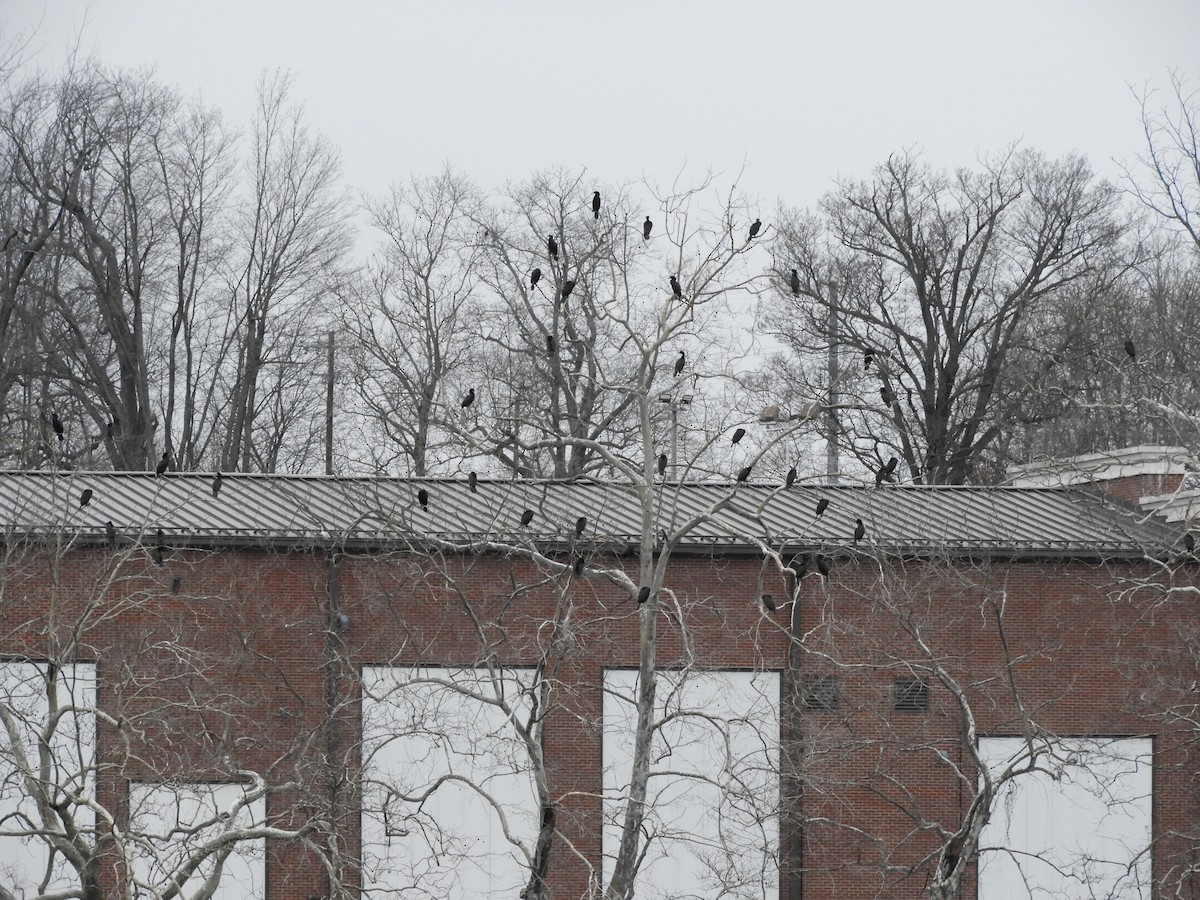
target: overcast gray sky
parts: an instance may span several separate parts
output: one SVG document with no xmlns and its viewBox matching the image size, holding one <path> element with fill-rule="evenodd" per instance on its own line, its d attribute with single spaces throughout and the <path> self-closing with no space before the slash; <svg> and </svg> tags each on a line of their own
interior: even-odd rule
<svg viewBox="0 0 1200 900">
<path fill-rule="evenodd" d="M 669 182 L 681 169 L 741 176 L 742 188 L 764 201 L 810 206 L 841 176 L 864 176 L 893 150 L 916 146 L 936 165 L 966 165 L 1015 141 L 1054 155 L 1081 150 L 1101 172 L 1117 174 L 1112 158 L 1131 158 L 1139 149 L 1138 109 L 1129 85 L 1167 87 L 1170 68 L 1200 79 L 1200 0 L 1048 0 L 808 2 L 482 2 L 355 2 L 351 0 L 0 0 L 0 25 L 9 33 L 34 31 L 37 63 L 57 70 L 78 33 L 83 52 L 120 67 L 154 66 L 161 80 L 220 108 L 239 127 L 247 124 L 258 74 L 268 68 L 291 69 L 311 122 L 341 147 L 349 186 L 374 193 L 412 173 L 434 172 L 446 160 L 488 187 L 550 165 L 585 166 L 601 180 Z"/>
</svg>

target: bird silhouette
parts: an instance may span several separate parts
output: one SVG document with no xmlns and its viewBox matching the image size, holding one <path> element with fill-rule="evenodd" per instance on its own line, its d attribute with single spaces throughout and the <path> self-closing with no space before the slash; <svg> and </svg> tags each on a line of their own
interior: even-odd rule
<svg viewBox="0 0 1200 900">
<path fill-rule="evenodd" d="M 51 419 L 51 424 L 54 431 L 59 442 L 64 441 L 64 425 L 56 412 L 52 412 Z"/>
<path fill-rule="evenodd" d="M 214 476 L 211 489 L 213 498 L 217 498 L 223 486 L 223 477 L 220 471 L 217 471 Z"/>
<path fill-rule="evenodd" d="M 639 606 L 647 602 L 650 597 L 651 591 L 650 586 L 642 586 L 639 591 L 637 598 L 637 602 Z"/>
<path fill-rule="evenodd" d="M 809 562 L 807 554 L 802 555 L 798 555 L 792 559 L 790 566 L 797 580 L 801 580 L 807 575 Z"/>
<path fill-rule="evenodd" d="M 575 526 L 575 537 L 578 538 L 582 535 L 587 525 L 587 517 L 580 515 L 576 521 Z"/>
<path fill-rule="evenodd" d="M 89 488 L 82 491 L 79 501 L 79 508 L 82 509 L 88 506 L 93 497 L 93 490 Z"/>
<path fill-rule="evenodd" d="M 546 334 L 546 349 L 548 355 L 553 356 L 557 350 L 555 337 L 551 334 Z"/>
<path fill-rule="evenodd" d="M 552 260 L 558 260 L 558 244 L 553 234 L 547 236 L 547 247 L 549 255 Z"/>
<path fill-rule="evenodd" d="M 853 537 L 854 543 L 857 543 L 865 537 L 866 531 L 864 524 L 860 518 L 855 518 L 856 526 Z"/>
<path fill-rule="evenodd" d="M 534 513 L 533 510 L 526 508 L 521 515 L 520 523 L 522 527 L 527 527 L 532 521 L 534 517 Z"/>
<path fill-rule="evenodd" d="M 164 547 L 160 545 L 154 548 L 152 555 L 155 565 L 162 567 L 165 563 L 165 558 Z"/>
<path fill-rule="evenodd" d="M 749 478 L 752 470 L 752 466 L 748 465 L 740 470 L 737 476 L 737 483 L 745 483 Z"/>
<path fill-rule="evenodd" d="M 657 462 L 657 469 L 659 476 L 664 475 L 668 464 L 667 454 L 663 453 L 659 455 Z"/>
<path fill-rule="evenodd" d="M 423 510 L 428 510 L 429 500 L 429 492 L 424 488 L 420 488 L 417 497 L 420 505 Z"/>
<path fill-rule="evenodd" d="M 594 219 L 598 220 L 601 206 L 601 197 L 599 191 L 594 191 L 592 199 L 592 208 Z"/>
<path fill-rule="evenodd" d="M 772 595 L 768 593 L 763 593 L 761 596 L 761 602 L 765 609 L 771 612 L 777 611 L 777 607 Z"/>
<path fill-rule="evenodd" d="M 469 471 L 467 480 L 469 489 L 471 493 L 477 493 L 477 489 L 478 477 L 475 471 Z"/>
<path fill-rule="evenodd" d="M 898 459 L 893 456 L 888 461 L 884 467 L 885 476 L 890 480 L 898 465 Z"/>
<path fill-rule="evenodd" d="M 818 518 L 828 509 L 830 502 L 828 498 L 823 497 L 818 500 L 815 513 Z"/>
<path fill-rule="evenodd" d="M 575 577 L 580 577 L 583 572 L 585 564 L 585 558 L 582 556 L 578 556 L 575 560 L 573 568 L 573 573 Z"/>
<path fill-rule="evenodd" d="M 161 459 L 156 467 L 156 477 L 164 475 L 171 465 L 171 455 L 169 450 L 163 452 Z"/>
<path fill-rule="evenodd" d="M 158 528 L 156 532 L 157 544 L 154 551 L 154 560 L 156 565 L 160 566 L 164 565 L 164 559 L 166 550 L 165 535 L 163 528 Z"/>
<path fill-rule="evenodd" d="M 676 299 L 682 299 L 682 289 L 676 275 L 672 274 L 669 279 L 671 289 Z"/>
<path fill-rule="evenodd" d="M 801 284 L 797 269 L 792 268 L 789 282 L 790 290 L 793 295 L 799 295 L 801 286 Z"/>
<path fill-rule="evenodd" d="M 171 594 L 178 594 L 181 588 L 182 580 L 180 576 L 176 576 L 172 579 L 171 588 Z"/>
<path fill-rule="evenodd" d="M 873 348 L 870 347 L 866 347 L 863 352 L 863 365 L 864 371 L 868 371 L 873 363 L 875 354 Z"/>
<path fill-rule="evenodd" d="M 731 443 L 735 445 L 739 443 L 746 435 L 746 429 L 743 427 L 738 427 L 732 435 Z"/>
<path fill-rule="evenodd" d="M 1189 554 L 1194 553 L 1195 549 L 1195 539 L 1191 533 L 1185 533 L 1183 540 L 1184 546 L 1186 550 Z"/>
<path fill-rule="evenodd" d="M 1136 362 L 1136 348 L 1134 343 L 1131 339 L 1127 339 L 1124 344 L 1124 348 L 1126 353 L 1132 361 Z"/>
<path fill-rule="evenodd" d="M 577 283 L 576 280 L 568 279 L 563 282 L 561 293 L 561 297 L 564 301 L 570 296 Z"/>
<path fill-rule="evenodd" d="M 818 571 L 823 578 L 828 578 L 831 571 L 831 566 L 828 560 L 822 556 L 817 556 L 815 563 Z"/>
<path fill-rule="evenodd" d="M 476 391 L 472 386 L 463 397 L 460 404 L 463 409 L 470 407 L 476 401 Z"/>
<path fill-rule="evenodd" d="M 797 478 L 798 473 L 796 467 L 792 466 L 787 473 L 785 486 L 789 488 L 793 486 Z"/>
<path fill-rule="evenodd" d="M 110 548 L 115 547 L 117 535 L 115 526 L 113 522 L 110 520 L 105 522 L 106 537 Z"/>
<path fill-rule="evenodd" d="M 686 352 L 681 350 L 678 357 L 675 362 L 674 367 L 674 376 L 677 377 L 683 373 L 686 363 Z"/>
<path fill-rule="evenodd" d="M 753 240 L 760 232 L 762 224 L 760 219 L 756 218 L 755 222 L 750 226 L 748 239 Z"/>
<path fill-rule="evenodd" d="M 880 387 L 880 395 L 884 404 L 890 407 L 894 404 L 896 399 L 894 393 L 886 384 Z"/>
<path fill-rule="evenodd" d="M 536 287 L 542 276 L 542 271 L 538 266 L 532 269 L 530 276 L 530 285 L 531 289 Z"/>
<path fill-rule="evenodd" d="M 647 216 L 643 224 L 643 239 L 648 240 L 651 234 L 653 227 L 653 223 L 649 216 Z"/>
</svg>

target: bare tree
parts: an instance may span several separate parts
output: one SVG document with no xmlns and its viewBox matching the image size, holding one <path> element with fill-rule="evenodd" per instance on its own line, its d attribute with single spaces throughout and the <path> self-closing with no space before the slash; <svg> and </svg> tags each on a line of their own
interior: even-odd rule
<svg viewBox="0 0 1200 900">
<path fill-rule="evenodd" d="M 1126 168 L 1127 180 L 1135 196 L 1158 216 L 1181 227 L 1195 245 L 1200 247 L 1200 98 L 1188 84 L 1184 75 L 1177 71 L 1171 73 L 1171 97 L 1167 105 L 1154 108 L 1154 94 L 1148 90 L 1140 95 L 1141 115 L 1146 141 L 1146 152 L 1138 161 L 1140 165 L 1137 171 Z"/>
</svg>

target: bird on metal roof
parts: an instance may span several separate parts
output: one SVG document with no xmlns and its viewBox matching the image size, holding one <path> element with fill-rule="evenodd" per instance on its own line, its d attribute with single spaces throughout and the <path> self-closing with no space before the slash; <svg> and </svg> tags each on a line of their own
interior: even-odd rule
<svg viewBox="0 0 1200 900">
<path fill-rule="evenodd" d="M 594 219 L 598 220 L 601 206 L 601 196 L 599 191 L 594 191 L 592 199 L 592 208 Z"/>
<path fill-rule="evenodd" d="M 539 266 L 532 269 L 530 276 L 530 285 L 531 289 L 536 288 L 536 287 L 542 276 L 542 271 Z"/>
<path fill-rule="evenodd" d="M 532 509 L 526 508 L 521 515 L 520 523 L 522 527 L 527 527 L 532 521 L 534 517 L 534 512 Z"/>
<path fill-rule="evenodd" d="M 647 602 L 650 597 L 651 591 L 650 586 L 642 586 L 639 591 L 637 598 L 637 602 L 639 606 Z"/>
<path fill-rule="evenodd" d="M 63 442 L 65 429 L 63 424 L 56 412 L 52 412 L 51 417 L 51 424 L 59 442 Z"/>
<path fill-rule="evenodd" d="M 115 547 L 117 535 L 115 526 L 113 522 L 110 520 L 105 522 L 106 537 L 110 547 Z"/>
<path fill-rule="evenodd" d="M 471 470 L 468 474 L 467 480 L 469 489 L 471 493 L 477 493 L 477 489 L 478 477 L 475 471 Z"/>
<path fill-rule="evenodd" d="M 82 509 L 88 506 L 93 497 L 93 490 L 89 488 L 83 490 L 80 496 L 79 503 L 79 508 Z"/>
<path fill-rule="evenodd" d="M 564 301 L 570 296 L 578 281 L 571 279 L 566 279 L 563 283 L 561 291 L 561 297 Z"/>
<path fill-rule="evenodd" d="M 740 470 L 737 476 L 737 483 L 745 483 L 749 478 L 752 470 L 752 466 L 748 465 Z"/>
<path fill-rule="evenodd" d="M 857 543 L 865 537 L 866 531 L 865 526 L 861 518 L 855 518 L 856 526 L 853 537 L 854 543 Z"/>
<path fill-rule="evenodd" d="M 792 268 L 789 283 L 790 290 L 793 295 L 799 295 L 801 287 L 801 284 L 797 269 Z"/>
<path fill-rule="evenodd" d="M 165 450 L 155 469 L 156 477 L 164 475 L 171 466 L 171 455 L 169 450 Z"/>
<path fill-rule="evenodd" d="M 554 235 L 552 234 L 547 236 L 547 247 L 549 255 L 552 260 L 558 260 L 558 245 Z"/>
<path fill-rule="evenodd" d="M 785 486 L 789 488 L 793 486 L 798 476 L 797 468 L 793 465 L 789 470 L 786 476 Z"/>
<path fill-rule="evenodd" d="M 473 386 L 471 387 L 461 400 L 460 405 L 464 409 L 469 407 L 476 401 L 476 392 Z"/>
<path fill-rule="evenodd" d="M 762 604 L 768 611 L 773 612 L 777 610 L 777 607 L 772 595 L 768 593 L 763 593 L 760 598 Z"/>
<path fill-rule="evenodd" d="M 819 517 L 828 509 L 830 502 L 828 498 L 821 497 L 816 504 L 816 516 Z"/>
<path fill-rule="evenodd" d="M 587 517 L 582 515 L 577 518 L 575 525 L 575 537 L 578 538 L 582 535 L 587 526 Z"/>
<path fill-rule="evenodd" d="M 653 227 L 653 223 L 649 216 L 647 216 L 643 224 L 643 239 L 648 240 L 651 234 Z"/>
<path fill-rule="evenodd" d="M 745 436 L 747 432 L 744 427 L 738 427 L 732 435 L 731 443 L 735 445 L 739 443 Z"/>
<path fill-rule="evenodd" d="M 657 463 L 657 467 L 658 475 L 660 476 L 664 475 L 668 464 L 668 459 L 667 454 L 661 453 L 658 458 Z"/>
<path fill-rule="evenodd" d="M 423 510 L 427 510 L 429 503 L 429 492 L 424 488 L 420 488 L 417 495 L 419 504 Z"/>
<path fill-rule="evenodd" d="M 679 281 L 676 275 L 672 274 L 669 279 L 671 289 L 676 299 L 682 299 L 682 289 Z"/>
<path fill-rule="evenodd" d="M 220 471 L 217 471 L 214 476 L 211 490 L 213 498 L 217 498 L 220 491 L 223 485 L 223 477 Z"/>
<path fill-rule="evenodd" d="M 748 239 L 753 240 L 759 233 L 762 227 L 761 219 L 757 218 L 751 225 L 749 229 Z"/>
<path fill-rule="evenodd" d="M 685 351 L 681 350 L 678 357 L 675 362 L 674 367 L 674 376 L 678 377 L 683 372 L 686 365 L 686 355 Z"/>
</svg>

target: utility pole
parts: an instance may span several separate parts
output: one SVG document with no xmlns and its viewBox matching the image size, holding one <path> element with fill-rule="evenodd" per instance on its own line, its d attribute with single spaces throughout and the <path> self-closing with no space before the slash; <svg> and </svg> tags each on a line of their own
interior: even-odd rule
<svg viewBox="0 0 1200 900">
<path fill-rule="evenodd" d="M 839 326 L 838 287 L 832 278 L 828 284 L 828 311 L 827 328 L 828 348 L 827 371 L 828 384 L 827 413 L 827 476 L 830 483 L 836 484 L 839 480 L 840 466 L 838 442 L 839 432 L 837 411 L 840 401 L 838 386 L 838 354 Z"/>
<path fill-rule="evenodd" d="M 326 386 L 325 460 L 325 475 L 333 475 L 333 413 L 334 391 L 334 331 L 328 331 Z"/>
</svg>

